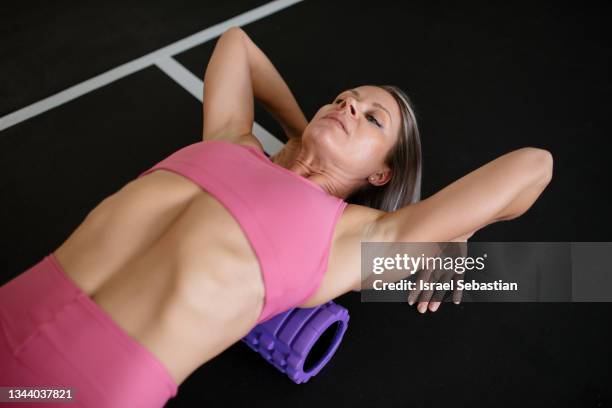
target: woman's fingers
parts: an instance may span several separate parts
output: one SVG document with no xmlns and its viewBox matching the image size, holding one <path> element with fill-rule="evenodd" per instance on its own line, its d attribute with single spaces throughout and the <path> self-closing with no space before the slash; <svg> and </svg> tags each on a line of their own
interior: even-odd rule
<svg viewBox="0 0 612 408">
<path fill-rule="evenodd" d="M 452 299 L 455 304 L 459 304 L 462 299 L 462 290 L 458 289 L 457 282 L 463 278 L 463 274 L 459 274 L 453 271 L 444 271 L 444 272 L 429 270 L 420 270 L 417 281 L 417 288 L 409 293 L 407 302 L 411 305 L 417 302 L 417 309 L 420 313 L 424 313 L 428 310 L 433 313 L 438 310 L 448 290 L 428 288 L 424 290 L 418 289 L 423 287 L 423 283 L 434 283 L 443 285 L 453 281 L 453 288 Z"/>
<path fill-rule="evenodd" d="M 417 310 L 421 313 L 425 313 L 427 310 L 428 306 L 428 302 L 424 301 L 423 302 L 419 302 L 417 306 Z"/>
<path fill-rule="evenodd" d="M 429 302 L 429 311 L 433 312 L 437 311 L 443 300 L 448 290 L 438 289 L 433 296 L 433 300 Z M 446 273 L 442 274 L 439 278 L 437 282 L 438 283 L 445 286 L 448 282 L 452 281 L 454 275 L 454 271 L 447 271 Z"/>
<path fill-rule="evenodd" d="M 419 303 L 417 308 L 420 313 L 425 313 L 429 307 L 429 303 L 434 292 L 434 290 L 430 289 L 428 289 L 421 292 L 419 298 Z"/>
<path fill-rule="evenodd" d="M 452 287 L 452 299 L 455 304 L 459 304 L 462 299 L 462 292 L 458 287 L 457 282 L 465 276 L 452 270 L 430 270 L 419 270 L 416 281 L 417 285 L 416 289 L 410 292 L 408 296 L 408 303 L 411 305 L 418 301 L 417 309 L 420 313 L 424 313 L 428 310 L 434 312 L 438 310 L 445 296 Z M 467 253 L 467 244 L 464 239 L 459 242 L 454 242 L 448 244 L 444 249 L 447 255 L 453 257 L 464 257 Z M 437 288 L 432 288 L 432 284 L 424 290 L 422 291 L 423 283 L 436 283 Z M 452 286 L 446 284 L 452 281 Z"/>
<path fill-rule="evenodd" d="M 462 274 L 455 273 L 453 277 L 454 284 L 454 288 L 453 295 L 452 294 L 453 303 L 458 304 L 460 303 L 462 299 L 462 295 L 463 291 L 459 288 L 458 281 L 462 280 L 465 276 Z"/>
<path fill-rule="evenodd" d="M 448 290 L 443 288 L 449 287 L 448 283 L 452 281 L 457 274 L 452 271 L 434 271 L 434 273 L 429 276 L 429 281 L 435 282 L 436 289 L 427 290 L 420 293 L 418 309 L 422 314 L 428 310 L 434 312 L 438 310 Z"/>
<path fill-rule="evenodd" d="M 409 305 L 413 305 L 418 299 L 421 292 L 420 288 L 422 287 L 422 282 L 429 282 L 432 274 L 432 270 L 423 270 L 423 269 L 417 272 L 417 279 L 415 280 L 416 284 L 416 289 L 411 291 L 408 296 L 408 301 Z"/>
</svg>

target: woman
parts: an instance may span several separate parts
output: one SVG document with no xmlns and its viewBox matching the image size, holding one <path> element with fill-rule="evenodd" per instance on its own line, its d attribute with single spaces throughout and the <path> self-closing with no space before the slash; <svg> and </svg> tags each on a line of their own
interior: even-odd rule
<svg viewBox="0 0 612 408">
<path fill-rule="evenodd" d="M 477 230 L 493 222 L 515 218 L 530 207 L 552 178 L 552 158 L 548 151 L 530 147 L 512 151 L 466 175 L 429 198 L 420 201 L 421 158 L 419 132 L 408 98 L 397 87 L 362 86 L 344 91 L 307 121 L 286 84 L 267 58 L 242 30 L 234 26 L 219 38 L 205 74 L 203 141 L 189 146 L 169 156 L 99 204 L 60 247 L 36 265 L 0 289 L 0 315 L 5 335 L 0 351 L 12 374 L 0 374 L 1 385 L 61 385 L 77 387 L 77 402 L 92 406 L 159 406 L 175 394 L 177 388 L 193 371 L 243 337 L 253 326 L 291 307 L 312 307 L 361 287 L 360 242 L 367 241 L 445 242 L 466 240 Z M 290 141 L 269 160 L 252 134 L 254 97 L 280 122 Z M 435 311 L 440 304 L 421 295 L 418 305 L 419 312 Z"/>
</svg>

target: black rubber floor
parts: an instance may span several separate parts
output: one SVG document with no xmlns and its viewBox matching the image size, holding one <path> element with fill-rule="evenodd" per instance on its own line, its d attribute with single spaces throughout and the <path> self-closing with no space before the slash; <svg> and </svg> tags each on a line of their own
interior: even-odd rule
<svg viewBox="0 0 612 408">
<path fill-rule="evenodd" d="M 554 179 L 534 206 L 520 218 L 487 227 L 473 236 L 474 241 L 610 241 L 609 163 L 611 94 L 610 6 L 606 3 L 561 5 L 554 2 L 517 4 L 402 2 L 306 1 L 242 27 L 279 68 L 308 118 L 343 89 L 369 83 L 392 83 L 406 90 L 416 103 L 424 149 L 423 197 L 427 197 L 468 172 L 513 149 L 530 145 L 550 150 L 555 160 Z M 282 406 L 305 407 L 334 405 L 376 407 L 503 406 L 609 406 L 612 402 L 610 304 L 446 304 L 436 313 L 423 316 L 404 304 L 362 304 L 355 292 L 337 299 L 351 314 L 349 329 L 333 361 L 306 385 L 294 385 L 240 342 L 202 367 L 183 384 L 168 407 Z M 59 246 L 96 204 L 168 154 L 200 139 L 202 122 L 201 103 L 153 66 L 0 132 L 0 258 L 3 284 Z M 0 12 L 0 117 L 96 75 L 267 2 L 242 0 L 229 2 L 131 3 L 18 2 Z M 201 79 L 214 46 L 215 39 L 174 57 Z M 277 124 L 258 106 L 255 120 L 282 140 Z"/>
</svg>

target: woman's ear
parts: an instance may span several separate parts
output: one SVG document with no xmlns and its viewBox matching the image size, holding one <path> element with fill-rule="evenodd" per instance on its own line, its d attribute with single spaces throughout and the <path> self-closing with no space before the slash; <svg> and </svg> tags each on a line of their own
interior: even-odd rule
<svg viewBox="0 0 612 408">
<path fill-rule="evenodd" d="M 386 168 L 382 170 L 373 174 L 368 177 L 368 182 L 373 185 L 377 186 L 381 186 L 387 183 L 391 180 L 392 174 L 392 173 L 391 169 L 387 166 L 384 167 Z"/>
</svg>

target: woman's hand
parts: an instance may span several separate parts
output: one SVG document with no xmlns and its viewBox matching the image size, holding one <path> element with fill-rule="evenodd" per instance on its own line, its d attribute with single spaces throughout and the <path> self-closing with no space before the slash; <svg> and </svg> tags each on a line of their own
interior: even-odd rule
<svg viewBox="0 0 612 408">
<path fill-rule="evenodd" d="M 452 284 L 453 291 L 452 295 L 452 299 L 455 304 L 460 304 L 462 297 L 462 291 L 458 288 L 457 281 L 464 279 L 464 273 L 458 273 L 453 269 L 448 270 L 444 269 L 422 269 L 416 273 L 416 289 L 410 292 L 407 302 L 411 305 L 418 301 L 417 309 L 420 313 L 424 313 L 428 310 L 432 312 L 437 311 L 440 305 L 449 289 L 444 288 Z M 448 257 L 456 258 L 459 257 L 465 258 L 467 254 L 467 238 L 463 238 L 448 243 L 439 256 L 443 258 Z M 428 288 L 424 288 L 427 284 Z"/>
</svg>

